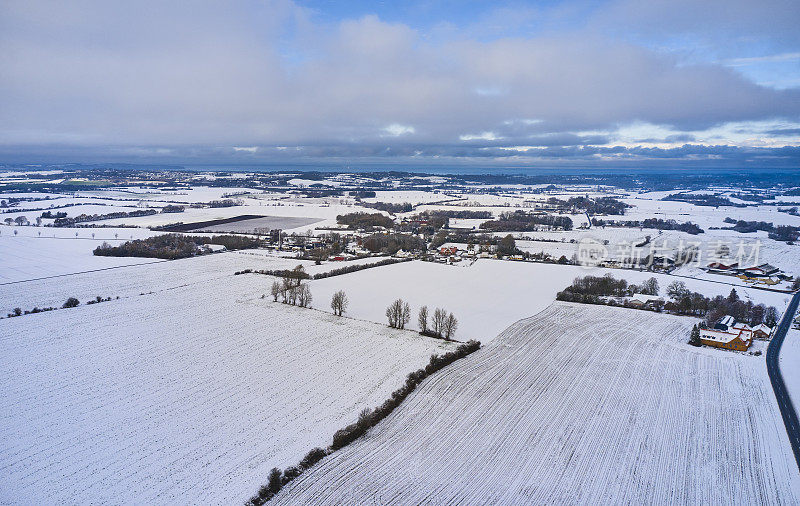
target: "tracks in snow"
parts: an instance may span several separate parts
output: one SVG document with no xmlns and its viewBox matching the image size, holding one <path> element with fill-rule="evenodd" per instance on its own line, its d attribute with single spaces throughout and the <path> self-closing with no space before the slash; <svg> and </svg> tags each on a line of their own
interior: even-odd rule
<svg viewBox="0 0 800 506">
<path fill-rule="evenodd" d="M 617 308 L 556 303 L 540 314 L 514 324 L 487 347 L 430 378 L 391 415 L 354 444 L 330 456 L 282 490 L 274 501 L 285 504 L 352 504 L 665 503 L 792 504 L 800 500 L 800 483 L 761 359 L 717 350 L 697 350 L 679 342 L 679 336 L 688 335 L 691 319 Z"/>
</svg>

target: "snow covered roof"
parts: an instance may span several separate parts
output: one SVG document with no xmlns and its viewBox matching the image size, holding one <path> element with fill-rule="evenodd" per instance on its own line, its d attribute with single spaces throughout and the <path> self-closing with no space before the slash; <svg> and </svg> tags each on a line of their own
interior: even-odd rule
<svg viewBox="0 0 800 506">
<path fill-rule="evenodd" d="M 638 302 L 646 303 L 652 301 L 663 300 L 661 297 L 654 295 L 641 294 L 637 293 L 632 296 L 630 300 L 640 301 Z"/>
<path fill-rule="evenodd" d="M 758 325 L 752 328 L 752 332 L 761 331 L 765 333 L 765 334 L 770 335 L 772 331 L 772 328 L 763 323 Z"/>
<path fill-rule="evenodd" d="M 722 343 L 730 343 L 734 338 L 739 338 L 744 341 L 750 336 L 744 335 L 744 331 L 731 332 L 712 329 L 701 329 L 700 332 L 701 338 Z"/>
<path fill-rule="evenodd" d="M 720 321 L 719 324 L 729 327 L 733 326 L 736 322 L 733 316 L 729 315 L 725 315 Z"/>
</svg>

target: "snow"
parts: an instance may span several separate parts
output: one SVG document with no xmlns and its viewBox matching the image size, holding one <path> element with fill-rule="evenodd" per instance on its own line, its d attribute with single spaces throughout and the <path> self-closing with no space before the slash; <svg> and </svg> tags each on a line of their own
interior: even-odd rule
<svg viewBox="0 0 800 506">
<path fill-rule="evenodd" d="M 631 245 L 642 243 L 646 236 L 650 235 L 652 243 L 643 248 L 645 256 L 653 246 L 658 254 L 674 255 L 679 249 L 694 246 L 698 247 L 699 255 L 696 263 L 700 266 L 705 266 L 713 260 L 720 245 L 729 246 L 731 258 L 736 258 L 741 250 L 745 265 L 769 263 L 792 275 L 800 275 L 800 244 L 791 245 L 770 239 L 763 232 L 746 234 L 742 234 L 727 230 L 706 230 L 704 234 L 694 235 L 678 231 L 662 231 L 651 229 L 608 227 L 594 227 L 588 230 L 521 232 L 511 234 L 516 238 L 527 238 L 533 240 L 518 240 L 517 247 L 524 251 L 535 253 L 544 252 L 553 255 L 565 255 L 568 259 L 578 252 L 579 243 L 584 240 L 607 241 L 608 258 L 614 259 L 630 254 Z M 507 232 L 499 232 L 495 236 L 506 236 Z"/>
<path fill-rule="evenodd" d="M 374 263 L 378 258 L 362 259 L 344 262 L 328 262 L 318 266 L 313 262 L 278 256 L 273 252 L 265 250 L 242 250 L 169 261 L 123 257 L 115 260 L 128 263 L 103 270 L 86 269 L 90 266 L 86 264 L 75 266 L 85 272 L 63 275 L 56 279 L 37 279 L 28 281 L 0 283 L 0 317 L 16 307 L 27 309 L 36 307 L 60 306 L 69 297 L 76 297 L 82 302 L 97 296 L 126 298 L 144 293 L 168 291 L 195 282 L 225 279 L 237 271 L 248 269 L 259 270 L 290 269 L 302 264 L 308 273 L 313 274 L 360 263 Z M 274 278 L 261 275 L 250 275 L 256 278 L 262 294 L 267 292 Z M 0 266 L 0 275 L 10 277 L 15 273 Z M 36 277 L 41 278 L 45 271 L 38 271 Z M 103 259 L 91 255 L 91 259 Z M 319 299 L 322 306 L 328 304 Z"/>
<path fill-rule="evenodd" d="M 284 488 L 273 501 L 278 504 L 794 504 L 800 502 L 800 478 L 767 375 L 763 357 L 694 348 L 684 344 L 693 320 L 621 308 L 557 303 L 535 317 L 515 323 L 484 349 L 459 361 L 426 380 L 402 405 L 361 439 L 330 456 Z"/>
<path fill-rule="evenodd" d="M 698 206 L 690 203 L 658 200 L 671 192 L 654 192 L 638 194 L 630 198 L 620 199 L 624 202 L 635 206 L 625 211 L 625 216 L 619 217 L 610 216 L 609 219 L 620 220 L 642 220 L 648 218 L 674 219 L 679 222 L 691 221 L 702 228 L 731 226 L 723 222 L 728 217 L 739 220 L 772 222 L 776 225 L 787 225 L 800 226 L 800 217 L 779 212 L 777 206 L 761 205 L 752 205 L 740 208 L 727 206 L 718 207 L 704 206 Z"/>
<path fill-rule="evenodd" d="M 800 407 L 800 330 L 792 328 L 790 328 L 781 347 L 779 358 L 779 367 L 788 391 L 796 410 Z"/>
<path fill-rule="evenodd" d="M 415 205 L 420 204 L 424 204 L 432 202 L 437 202 L 454 198 L 443 193 L 439 192 L 412 190 L 402 190 L 398 191 L 376 191 L 376 197 L 372 198 L 364 198 L 363 201 L 372 203 L 377 202 L 383 202 L 399 204 L 408 203 Z"/>
<path fill-rule="evenodd" d="M 481 259 L 471 265 L 466 261 L 461 262 L 464 268 L 429 262 L 413 261 L 312 281 L 311 285 L 317 300 L 329 301 L 333 294 L 340 289 L 346 292 L 350 301 L 348 312 L 351 316 L 379 323 L 386 323 L 385 309 L 397 297 L 409 302 L 412 315 L 409 327 L 417 330 L 416 317 L 421 305 L 427 305 L 430 313 L 437 306 L 453 312 L 460 322 L 455 338 L 460 340 L 477 339 L 486 342 L 492 340 L 504 329 L 513 322 L 541 311 L 555 300 L 556 293 L 572 283 L 575 277 L 610 273 L 617 278 L 623 278 L 632 283 L 640 283 L 653 276 L 658 280 L 663 295 L 669 283 L 677 280 L 685 282 L 690 290 L 698 291 L 708 296 L 728 295 L 733 286 L 722 283 L 621 269 L 588 269 L 577 266 Z M 736 286 L 736 290 L 740 297 L 775 306 L 781 311 L 788 303 L 790 295 Z M 327 311 L 327 303 L 320 306 Z"/>
<path fill-rule="evenodd" d="M 93 256 L 93 250 L 104 242 L 117 245 L 131 238 L 143 238 L 155 234 L 149 230 L 100 228 L 94 229 L 78 229 L 39 227 L 11 227 L 1 226 L 0 243 L 0 284 L 107 268 L 153 262 L 155 259 L 123 257 L 125 258 Z M 115 240 L 115 233 L 120 238 Z"/>
<path fill-rule="evenodd" d="M 446 351 L 448 343 L 366 322 L 337 318 L 319 311 L 286 306 L 259 297 L 265 277 L 228 275 L 223 278 L 195 282 L 160 292 L 86 306 L 0 320 L 0 352 L 4 365 L 0 370 L 0 467 L 3 471 L 0 503 L 39 503 L 240 504 L 266 482 L 270 468 L 295 465 L 311 447 L 329 445 L 333 432 L 353 420 L 361 409 L 379 403 L 401 385 L 407 373 L 426 364 L 430 353 Z"/>
<path fill-rule="evenodd" d="M 188 223 L 229 218 L 244 215 L 255 215 L 277 217 L 286 217 L 325 220 L 330 220 L 328 224 L 335 224 L 336 215 L 365 210 L 363 208 L 340 204 L 324 205 L 282 200 L 279 201 L 248 199 L 246 205 L 220 208 L 204 208 L 196 209 L 188 208 L 182 213 L 170 213 L 139 217 L 105 220 L 103 224 L 114 225 L 131 225 L 143 227 L 161 226 L 178 222 Z M 317 223 L 318 227 L 324 223 Z"/>
</svg>

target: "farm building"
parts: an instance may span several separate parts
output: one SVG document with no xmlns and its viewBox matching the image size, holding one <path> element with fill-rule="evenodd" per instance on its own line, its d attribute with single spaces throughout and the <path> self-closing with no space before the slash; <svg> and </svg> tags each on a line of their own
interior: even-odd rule
<svg viewBox="0 0 800 506">
<path fill-rule="evenodd" d="M 768 276 L 779 273 L 779 269 L 767 263 L 766 263 L 750 267 L 743 269 L 743 273 L 748 276 Z"/>
<path fill-rule="evenodd" d="M 753 337 L 757 339 L 769 339 L 771 335 L 772 328 L 762 323 L 752 328 Z"/>
<path fill-rule="evenodd" d="M 708 272 L 715 273 L 719 273 L 730 274 L 738 272 L 738 263 L 735 262 L 727 264 L 722 262 L 713 262 L 708 264 L 706 268 Z"/>
<path fill-rule="evenodd" d="M 664 302 L 665 302 L 663 298 L 657 296 L 642 294 L 634 294 L 631 298 L 627 300 L 628 304 L 635 307 L 663 307 Z"/>
<path fill-rule="evenodd" d="M 719 348 L 730 349 L 738 351 L 746 351 L 752 343 L 754 333 L 752 328 L 741 322 L 737 322 L 732 316 L 728 315 L 720 320 L 712 329 L 700 329 L 700 336 L 701 342 L 706 345 Z"/>
</svg>

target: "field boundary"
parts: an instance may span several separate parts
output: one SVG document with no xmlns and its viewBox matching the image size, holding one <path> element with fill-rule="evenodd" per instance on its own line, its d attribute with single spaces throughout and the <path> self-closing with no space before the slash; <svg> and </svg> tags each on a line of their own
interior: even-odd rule
<svg viewBox="0 0 800 506">
<path fill-rule="evenodd" d="M 103 268 L 56 275 L 6 282 L 0 283 L 0 286 L 43 280 L 58 278 L 89 273 L 98 272 L 128 267 L 132 267 L 170 261 L 166 259 L 155 259 L 152 261 L 122 265 Z"/>
<path fill-rule="evenodd" d="M 432 354 L 428 365 L 408 374 L 405 384 L 393 392 L 389 398 L 373 410 L 369 408 L 362 410 L 357 421 L 335 432 L 331 446 L 324 449 L 316 447 L 310 450 L 297 466 L 291 466 L 282 472 L 277 468 L 272 469 L 269 476 L 269 483 L 261 487 L 256 495 L 252 496 L 245 504 L 249 506 L 260 506 L 271 500 L 283 487 L 306 471 L 310 469 L 324 458 L 354 442 L 388 416 L 427 378 L 451 364 L 479 350 L 482 346 L 479 341 L 471 340 L 466 343 L 460 345 L 453 351 L 448 352 L 441 356 Z"/>
</svg>

